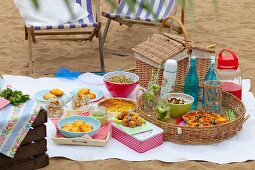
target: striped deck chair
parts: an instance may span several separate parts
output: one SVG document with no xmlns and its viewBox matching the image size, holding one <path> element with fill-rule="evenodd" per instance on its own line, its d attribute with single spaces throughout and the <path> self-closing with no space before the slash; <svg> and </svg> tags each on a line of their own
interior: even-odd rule
<svg viewBox="0 0 255 170">
<path fill-rule="evenodd" d="M 92 0 L 72 0 L 75 2 L 80 4 L 82 8 L 86 10 L 89 14 L 87 18 L 79 20 L 75 23 L 71 23 L 71 22 L 59 25 L 52 25 L 42 26 L 38 25 L 26 26 L 25 24 L 25 39 L 28 40 L 29 44 L 29 74 L 32 74 L 34 72 L 33 68 L 32 47 L 32 43 L 36 41 L 35 37 L 37 36 L 50 35 L 82 35 L 82 38 L 63 38 L 60 40 L 83 40 L 87 41 L 88 40 L 92 40 L 95 35 L 99 40 L 99 52 L 100 58 L 101 72 L 105 71 L 104 63 L 103 48 L 101 32 L 101 22 L 99 22 L 100 11 L 99 7 L 100 3 L 100 0 L 96 0 L 97 5 L 96 12 L 96 18 L 94 18 L 92 8 Z M 82 30 L 84 29 L 75 30 L 75 28 L 87 28 L 85 27 L 89 27 L 93 28 L 92 31 Z M 84 38 L 84 34 L 89 34 L 89 36 Z"/>
<path fill-rule="evenodd" d="M 128 26 L 132 26 L 134 24 L 138 24 L 155 26 L 159 26 L 162 20 L 166 18 L 171 15 L 175 17 L 178 5 L 178 0 L 136 0 L 136 2 L 133 11 L 132 10 L 130 6 L 128 4 L 126 0 L 118 0 L 119 5 L 116 11 L 114 12 L 102 12 L 102 15 L 107 18 L 108 18 L 105 29 L 103 35 L 103 44 L 104 44 L 108 31 L 111 21 L 112 20 Z M 148 2 L 152 8 L 152 12 L 142 8 L 145 2 Z M 181 19 L 184 24 L 184 7 L 182 10 L 182 15 Z M 181 31 L 177 28 L 172 27 L 179 32 Z M 155 19 L 155 15 L 156 17 L 158 19 Z"/>
</svg>

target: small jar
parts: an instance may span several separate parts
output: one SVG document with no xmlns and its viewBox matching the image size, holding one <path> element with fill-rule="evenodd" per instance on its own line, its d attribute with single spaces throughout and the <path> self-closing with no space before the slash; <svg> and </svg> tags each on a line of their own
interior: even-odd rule
<svg viewBox="0 0 255 170">
<path fill-rule="evenodd" d="M 46 107 L 47 111 L 48 117 L 57 118 L 63 117 L 62 116 L 64 113 L 63 104 L 65 103 L 60 99 L 56 98 L 52 98 L 48 100 L 47 101 Z"/>
<path fill-rule="evenodd" d="M 84 94 L 78 94 L 74 96 L 72 100 L 72 109 L 76 110 L 80 110 L 83 111 L 87 110 L 89 103 L 90 105 L 90 100 L 88 96 Z"/>
<path fill-rule="evenodd" d="M 95 118 L 100 121 L 102 126 L 104 126 L 108 121 L 108 117 L 107 108 L 103 106 L 98 107 L 94 106 L 91 106 L 89 112 L 90 116 L 94 117 Z"/>
</svg>

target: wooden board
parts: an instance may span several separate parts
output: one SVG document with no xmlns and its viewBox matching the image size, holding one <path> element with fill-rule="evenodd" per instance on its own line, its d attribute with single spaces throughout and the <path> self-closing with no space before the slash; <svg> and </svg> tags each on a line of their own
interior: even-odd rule
<svg viewBox="0 0 255 170">
<path fill-rule="evenodd" d="M 111 135 L 111 132 L 109 132 L 107 136 L 104 140 L 98 140 L 87 138 L 81 138 L 83 137 L 75 138 L 66 138 L 60 137 L 62 138 L 55 136 L 53 136 L 52 139 L 56 144 L 65 145 L 75 145 L 92 146 L 100 146 L 98 147 L 106 146 L 107 142 L 108 143 L 110 135 Z"/>
<path fill-rule="evenodd" d="M 2 166 L 0 166 L 0 169 L 3 170 L 11 169 L 14 170 L 32 170 L 45 167 L 45 166 L 49 165 L 49 158 L 47 154 L 42 154 L 29 158 L 27 158 L 22 160 L 16 161 L 11 164 L 6 165 Z"/>
<path fill-rule="evenodd" d="M 31 143 L 32 142 L 38 141 L 44 139 L 46 136 L 46 127 L 43 123 L 43 125 L 38 126 L 32 129 L 31 128 L 21 144 L 21 146 L 27 144 Z"/>
<path fill-rule="evenodd" d="M 28 144 L 20 147 L 17 151 L 14 157 L 15 158 L 10 158 L 6 156 L 1 154 L 0 157 L 0 167 L 5 166 L 9 164 L 10 164 L 14 163 L 20 160 L 24 160 L 24 159 L 38 155 L 43 154 L 47 151 L 47 146 L 46 148 L 47 143 L 46 139 L 44 139 L 39 141 L 38 141 L 34 143 Z"/>
<path fill-rule="evenodd" d="M 32 125 L 32 127 L 37 127 L 35 126 L 41 125 L 47 122 L 47 111 L 43 109 L 42 108 L 39 112 L 39 113 L 34 121 Z"/>
<path fill-rule="evenodd" d="M 46 166 L 49 164 L 49 160 L 48 156 L 45 152 L 47 151 L 47 142 L 45 138 L 46 136 L 46 126 L 43 124 L 47 122 L 47 112 L 43 109 L 41 109 L 38 115 L 33 123 L 31 128 L 21 144 L 19 148 L 16 153 L 14 158 L 10 158 L 2 154 L 0 154 L 0 169 L 21 169 L 27 170 L 41 168 Z"/>
</svg>

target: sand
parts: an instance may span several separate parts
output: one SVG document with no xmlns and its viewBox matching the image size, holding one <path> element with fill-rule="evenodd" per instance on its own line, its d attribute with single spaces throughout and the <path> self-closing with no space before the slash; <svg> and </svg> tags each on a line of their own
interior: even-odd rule
<svg viewBox="0 0 255 170">
<path fill-rule="evenodd" d="M 211 0 L 195 0 L 192 11 L 188 6 L 186 12 L 185 24 L 192 40 L 199 41 L 205 44 L 216 44 L 216 48 L 217 54 L 221 48 L 228 48 L 234 50 L 239 58 L 241 69 L 242 67 L 243 78 L 247 78 L 251 79 L 253 94 L 255 91 L 254 87 L 255 83 L 255 71 L 254 67 L 255 61 L 255 44 L 255 22 L 254 17 L 255 5 L 254 0 L 245 0 L 237 3 L 235 0 L 219 0 L 217 10 L 211 2 Z M 98 42 L 96 38 L 89 42 L 55 41 L 39 41 L 34 46 L 33 52 L 34 56 L 34 70 L 41 73 L 36 73 L 30 76 L 35 77 L 45 76 L 42 73 L 49 72 L 55 73 L 60 67 L 64 66 L 72 70 L 81 71 L 99 71 Z M 0 1 L 0 18 L 1 22 L 0 29 L 0 74 L 28 75 L 28 42 L 24 40 L 24 26 L 18 11 L 11 0 Z M 205 162 L 190 161 L 181 163 L 163 163 L 159 161 L 131 162 L 115 159 L 86 162 L 81 162 L 73 161 L 62 158 L 52 158 L 49 165 L 46 169 L 73 169 L 118 169 L 122 166 L 122 169 L 198 169 L 255 169 L 255 161 L 251 161 L 243 163 L 239 163 L 219 165 L 213 163 Z M 112 23 L 106 42 L 106 47 L 131 52 L 131 48 L 153 33 L 157 33 L 159 29 L 142 26 L 135 26 L 131 27 L 121 26 L 116 23 Z M 105 53 L 105 62 L 107 71 L 131 68 L 135 66 L 134 60 L 133 56 L 123 57 Z M 106 2 L 106 0 L 102 0 L 101 5 L 101 10 L 109 11 L 110 7 Z M 106 19 L 101 17 L 104 31 Z"/>
</svg>

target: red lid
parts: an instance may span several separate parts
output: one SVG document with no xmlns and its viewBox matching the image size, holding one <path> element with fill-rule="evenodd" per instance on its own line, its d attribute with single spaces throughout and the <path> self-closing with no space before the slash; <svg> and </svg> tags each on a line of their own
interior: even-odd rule
<svg viewBox="0 0 255 170">
<path fill-rule="evenodd" d="M 232 69 L 237 70 L 239 64 L 238 63 L 238 59 L 235 53 L 232 51 L 228 49 L 223 49 L 219 54 L 218 60 L 218 64 L 217 68 L 220 69 Z M 224 56 L 222 55 L 224 51 L 228 52 L 232 55 L 224 55 Z"/>
</svg>

